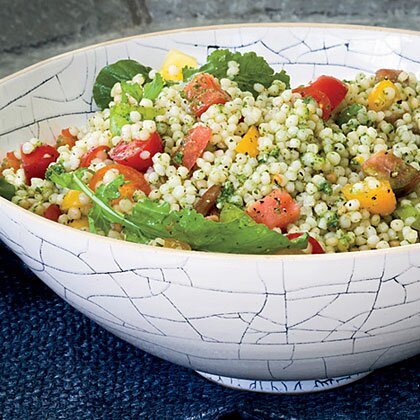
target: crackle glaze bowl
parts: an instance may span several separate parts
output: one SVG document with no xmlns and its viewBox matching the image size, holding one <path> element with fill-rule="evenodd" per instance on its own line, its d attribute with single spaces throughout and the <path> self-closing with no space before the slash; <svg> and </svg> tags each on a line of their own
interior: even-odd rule
<svg viewBox="0 0 420 420">
<path fill-rule="evenodd" d="M 209 379 L 230 387 L 269 392 L 302 392 L 332 388 L 362 377 L 371 371 L 420 353 L 420 244 L 383 250 L 327 255 L 271 256 L 235 255 L 171 250 L 146 246 L 100 237 L 51 222 L 0 198 L 0 237 L 36 275 L 67 302 L 117 336 L 154 355 L 197 371 Z M 168 49 L 176 48 L 197 57 L 199 62 L 204 62 L 207 54 L 217 47 L 256 52 L 264 57 L 277 69 L 283 67 L 291 76 L 294 85 L 303 84 L 323 73 L 351 79 L 358 70 L 370 73 L 381 67 L 406 69 L 420 75 L 420 33 L 375 28 L 300 24 L 248 24 L 172 31 L 133 37 L 97 45 L 62 55 L 24 70 L 0 81 L 0 156 L 33 136 L 49 141 L 68 125 L 82 125 L 96 109 L 92 99 L 92 86 L 97 73 L 105 64 L 129 57 L 158 69 Z"/>
</svg>

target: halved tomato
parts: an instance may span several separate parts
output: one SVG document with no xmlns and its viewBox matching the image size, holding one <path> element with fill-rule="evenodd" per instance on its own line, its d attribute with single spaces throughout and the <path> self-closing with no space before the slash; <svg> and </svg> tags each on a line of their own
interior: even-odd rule
<svg viewBox="0 0 420 420">
<path fill-rule="evenodd" d="M 186 98 L 190 103 L 191 111 L 198 117 L 208 109 L 212 104 L 223 104 L 231 100 L 230 95 L 221 88 L 217 80 L 211 75 L 207 73 L 199 73 L 192 78 L 192 79 L 184 88 Z"/>
<path fill-rule="evenodd" d="M 317 80 L 305 87 L 293 89 L 293 92 L 301 93 L 302 97 L 311 96 L 316 100 L 323 111 L 323 119 L 327 120 L 336 107 L 340 104 L 347 94 L 348 88 L 343 82 L 333 77 L 322 75 Z"/>
<path fill-rule="evenodd" d="M 314 89 L 312 86 L 310 86 L 299 88 L 293 90 L 293 92 L 300 93 L 304 97 L 311 97 L 317 102 L 319 107 L 324 111 L 322 116 L 323 120 L 328 120 L 331 114 L 333 107 L 332 109 L 331 103 L 328 96 L 323 92 L 317 89 Z"/>
<path fill-rule="evenodd" d="M 123 175 L 125 180 L 127 183 L 120 187 L 120 193 L 122 197 L 125 191 L 132 191 L 130 198 L 132 198 L 132 194 L 137 190 L 141 190 L 147 195 L 149 195 L 151 191 L 151 187 L 150 186 L 144 177 L 144 175 L 135 169 L 128 166 L 117 164 L 112 164 L 104 167 L 100 169 L 94 174 L 89 183 L 89 187 L 94 191 L 95 191 L 100 181 L 101 181 L 108 170 L 113 169 L 118 170 L 119 174 Z"/>
<path fill-rule="evenodd" d="M 139 171 L 144 172 L 153 164 L 152 158 L 155 154 L 163 151 L 163 143 L 158 132 L 153 132 L 147 140 L 133 140 L 127 143 L 122 141 L 110 151 L 110 157 L 117 163 L 131 167 Z"/>
<path fill-rule="evenodd" d="M 56 204 L 52 204 L 48 206 L 43 215 L 46 218 L 53 221 L 57 222 L 59 217 L 62 213 L 59 206 L 55 205 Z"/>
<path fill-rule="evenodd" d="M 59 154 L 55 148 L 49 145 L 41 145 L 34 150 L 30 153 L 26 154 L 21 151 L 22 162 L 22 166 L 24 170 L 26 178 L 28 184 L 32 178 L 39 178 L 44 179 L 46 170 L 50 164 L 56 161 L 59 155 Z"/>
<path fill-rule="evenodd" d="M 325 254 L 324 250 L 318 241 L 314 238 L 310 236 L 308 236 L 308 241 L 311 248 L 311 254 Z M 290 233 L 286 235 L 290 240 L 295 239 L 303 235 L 303 232 L 298 232 L 296 233 Z"/>
<path fill-rule="evenodd" d="M 94 147 L 90 149 L 87 153 L 82 156 L 81 160 L 80 167 L 89 167 L 93 160 L 97 158 L 103 160 L 104 160 L 108 157 L 108 153 L 110 149 L 110 147 L 103 145 L 95 147 Z"/>
<path fill-rule="evenodd" d="M 285 229 L 290 224 L 296 221 L 300 215 L 300 207 L 287 192 L 276 189 L 264 198 L 251 205 L 246 211 L 249 216 L 253 218 L 256 222 L 264 224 L 271 229 L 276 228 Z"/>
<path fill-rule="evenodd" d="M 188 135 L 183 141 L 180 147 L 174 157 L 179 157 L 179 161 L 176 161 L 176 163 L 181 163 L 185 167 L 191 170 L 195 164 L 197 160 L 202 154 L 211 138 L 212 134 L 212 130 L 207 127 L 199 125 L 189 131 Z"/>
</svg>

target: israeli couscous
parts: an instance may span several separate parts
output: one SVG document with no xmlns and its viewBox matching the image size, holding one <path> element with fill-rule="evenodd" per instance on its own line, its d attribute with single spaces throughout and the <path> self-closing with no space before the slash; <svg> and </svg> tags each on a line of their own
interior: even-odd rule
<svg viewBox="0 0 420 420">
<path fill-rule="evenodd" d="M 291 89 L 288 75 L 283 71 L 276 74 L 265 61 L 254 54 L 216 50 L 200 68 L 194 58 L 172 49 L 159 72 L 131 60 L 122 60 L 106 67 L 98 74 L 93 91 L 95 101 L 101 109 L 82 128 L 70 127 L 62 130 L 53 146 L 40 139 L 32 138 L 4 157 L 0 174 L 0 194 L 17 205 L 64 225 L 114 238 L 164 247 L 235 253 L 327 253 L 387 248 L 418 243 L 420 227 L 420 83 L 413 74 L 398 70 L 380 69 L 373 75 L 357 74 L 354 80 L 341 80 L 324 75 L 307 85 Z"/>
</svg>

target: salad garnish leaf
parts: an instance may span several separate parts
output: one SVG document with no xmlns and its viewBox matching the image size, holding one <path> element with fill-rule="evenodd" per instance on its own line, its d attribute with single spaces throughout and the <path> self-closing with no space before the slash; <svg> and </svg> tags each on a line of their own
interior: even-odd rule
<svg viewBox="0 0 420 420">
<path fill-rule="evenodd" d="M 146 82 L 150 82 L 149 73 L 152 69 L 149 67 L 143 65 L 134 60 L 120 60 L 115 63 L 108 65 L 101 69 L 96 78 L 93 88 L 93 96 L 96 103 L 101 110 L 107 108 L 112 99 L 111 95 L 111 91 L 115 83 L 131 80 L 135 76 L 138 74 L 142 74 Z"/>
<path fill-rule="evenodd" d="M 13 185 L 6 181 L 5 177 L 0 176 L 0 196 L 8 200 L 11 200 L 15 194 L 16 193 L 16 189 Z"/>
<path fill-rule="evenodd" d="M 259 94 L 254 88 L 254 83 L 259 83 L 265 86 L 266 88 L 270 86 L 274 80 L 281 80 L 286 86 L 286 88 L 290 88 L 290 78 L 284 70 L 277 73 L 276 74 L 264 58 L 257 55 L 253 52 L 247 52 L 243 54 L 239 52 L 233 52 L 226 49 L 220 49 L 214 51 L 209 55 L 205 64 L 200 67 L 195 69 L 186 67 L 182 69 L 184 82 L 188 80 L 196 73 L 209 73 L 218 78 L 229 78 L 238 83 L 238 87 L 242 90 L 251 92 L 255 97 Z M 239 64 L 239 71 L 234 77 L 228 77 L 227 73 L 228 69 L 228 63 L 233 60 Z"/>
<path fill-rule="evenodd" d="M 156 73 L 155 78 L 150 82 L 145 84 L 144 88 L 143 97 L 147 99 L 154 100 L 158 97 L 159 93 L 161 92 L 165 85 L 165 81 L 161 75 L 160 73 Z"/>
<path fill-rule="evenodd" d="M 126 217 L 131 221 L 136 224 L 145 236 L 152 238 L 173 238 L 187 243 L 195 250 L 232 253 L 269 254 L 284 248 L 303 249 L 307 248 L 307 235 L 303 235 L 295 240 L 289 240 L 286 236 L 269 229 L 264 225 L 258 224 L 244 212 L 234 205 L 226 204 L 221 213 L 221 222 L 217 222 L 207 219 L 202 215 L 191 209 L 183 209 L 179 211 L 171 211 L 169 203 L 158 203 L 145 198 L 133 207 L 132 215 Z"/>
<path fill-rule="evenodd" d="M 129 83 L 125 81 L 123 81 L 122 83 L 121 81 L 122 96 L 121 101 L 124 103 L 128 103 L 128 99 L 127 95 L 131 96 L 133 98 L 138 102 L 140 101 L 143 95 L 143 90 L 141 86 L 137 83 Z"/>
<path fill-rule="evenodd" d="M 121 130 L 124 125 L 131 124 L 130 115 L 131 111 L 138 111 L 142 116 L 142 120 L 153 120 L 156 116 L 164 114 L 164 109 L 160 108 L 148 107 L 132 105 L 128 103 L 121 103 L 116 104 L 110 108 L 110 130 L 113 136 L 117 136 L 121 134 Z"/>
</svg>

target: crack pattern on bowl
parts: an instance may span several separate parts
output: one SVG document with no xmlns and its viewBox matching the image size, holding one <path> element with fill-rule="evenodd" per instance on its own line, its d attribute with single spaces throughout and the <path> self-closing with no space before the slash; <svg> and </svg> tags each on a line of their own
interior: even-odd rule
<svg viewBox="0 0 420 420">
<path fill-rule="evenodd" d="M 339 258 L 328 261 L 328 271 L 314 258 L 302 264 L 292 260 L 235 260 L 223 255 L 219 260 L 173 252 L 162 256 L 157 248 L 120 247 L 118 242 L 97 241 L 69 228 L 71 235 L 64 248 L 59 237 L 52 232 L 48 235 L 35 225 L 26 223 L 12 214 L 0 211 L 2 219 L 10 221 L 0 229 L 0 237 L 37 275 L 69 303 L 116 335 L 153 354 L 188 367 L 234 377 L 242 377 L 244 370 L 260 380 L 326 378 L 371 370 L 415 354 L 420 344 L 420 251 L 415 250 L 397 254 L 376 253 L 370 257 L 358 258 L 355 254 L 343 261 Z"/>
<path fill-rule="evenodd" d="M 0 237 L 40 278 L 69 303 L 116 335 L 157 356 L 196 370 L 236 378 L 267 380 L 300 380 L 343 376 L 375 369 L 417 354 L 420 350 L 420 249 L 417 245 L 371 253 L 345 254 L 306 259 L 249 257 L 168 251 L 101 238 L 75 230 L 58 226 L 0 199 Z M 254 26 L 202 30 L 133 38 L 84 50 L 53 60 L 0 84 L 0 154 L 31 137 L 51 139 L 65 126 L 81 124 L 96 110 L 90 94 L 96 72 L 106 64 L 129 56 L 157 69 L 168 49 L 177 48 L 195 56 L 202 62 L 215 46 L 260 53 L 277 69 L 283 67 L 292 74 L 294 84 L 304 83 L 320 74 L 333 74 L 339 77 L 352 77 L 356 70 L 371 72 L 380 67 L 404 68 L 419 74 L 420 52 L 417 48 L 420 36 L 383 31 L 325 27 L 273 27 Z"/>
</svg>

